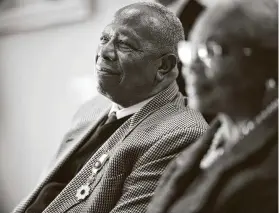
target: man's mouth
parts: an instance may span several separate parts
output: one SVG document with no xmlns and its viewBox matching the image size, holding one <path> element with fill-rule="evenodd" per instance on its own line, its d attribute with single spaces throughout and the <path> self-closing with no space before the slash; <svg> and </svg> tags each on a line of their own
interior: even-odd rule
<svg viewBox="0 0 279 213">
<path fill-rule="evenodd" d="M 120 74 L 115 71 L 112 71 L 114 70 L 110 68 L 105 66 L 101 66 L 97 64 L 96 63 L 95 69 L 96 67 L 97 72 L 102 74 L 109 75 L 118 75 Z"/>
</svg>

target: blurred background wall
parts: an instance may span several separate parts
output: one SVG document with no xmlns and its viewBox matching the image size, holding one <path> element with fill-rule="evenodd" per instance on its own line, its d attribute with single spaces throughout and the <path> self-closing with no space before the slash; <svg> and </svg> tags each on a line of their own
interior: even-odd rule
<svg viewBox="0 0 279 213">
<path fill-rule="evenodd" d="M 94 0 L 92 5 L 92 16 L 90 20 L 77 22 L 70 24 L 30 31 L 6 34 L 0 32 L 0 213 L 10 212 L 15 205 L 32 189 L 38 180 L 40 174 L 54 154 L 65 132 L 69 126 L 72 116 L 81 104 L 96 94 L 94 78 L 94 57 L 101 30 L 110 20 L 114 11 L 119 8 L 136 0 Z"/>
</svg>

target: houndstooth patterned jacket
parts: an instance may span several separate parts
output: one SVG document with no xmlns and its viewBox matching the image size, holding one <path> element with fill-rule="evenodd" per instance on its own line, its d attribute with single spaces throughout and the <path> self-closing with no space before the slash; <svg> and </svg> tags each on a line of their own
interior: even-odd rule
<svg viewBox="0 0 279 213">
<path fill-rule="evenodd" d="M 145 211 L 159 180 L 167 165 L 177 154 L 190 144 L 194 142 L 207 128 L 207 124 L 200 113 L 190 109 L 185 106 L 185 99 L 178 91 L 177 85 L 174 83 L 157 95 L 146 105 L 125 122 L 96 152 L 83 167 L 80 171 L 44 211 L 44 213 L 65 213 L 63 212 L 75 213 L 140 213 Z M 74 118 L 73 126 L 63 139 L 62 144 L 58 153 L 47 173 L 34 190 L 14 211 L 16 213 L 23 213 L 32 199 L 36 196 L 43 186 L 69 157 L 88 134 L 108 112 L 111 106 L 111 101 L 101 96 L 99 96 L 86 104 L 79 110 Z M 90 194 L 84 201 L 78 201 L 76 197 L 77 189 L 86 182 L 91 173 L 93 165 L 100 156 L 105 153 L 109 154 L 109 159 L 105 164 L 97 175 L 95 180 L 90 187 Z"/>
</svg>

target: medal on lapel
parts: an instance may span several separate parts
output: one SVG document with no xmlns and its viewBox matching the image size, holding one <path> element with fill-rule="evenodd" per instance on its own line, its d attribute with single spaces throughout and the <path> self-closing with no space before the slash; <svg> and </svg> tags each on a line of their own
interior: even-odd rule
<svg viewBox="0 0 279 213">
<path fill-rule="evenodd" d="M 90 184 L 93 183 L 96 177 L 96 176 L 103 166 L 108 159 L 109 158 L 108 154 L 105 153 L 97 160 L 93 166 L 91 176 L 88 178 L 87 183 L 78 188 L 76 192 L 76 197 L 78 201 L 81 200 L 83 200 L 89 196 L 90 188 Z"/>
<path fill-rule="evenodd" d="M 79 189 L 78 187 L 77 192 L 76 194 L 77 200 L 84 200 L 89 194 L 90 188 L 88 184 L 84 184 L 86 185 L 82 185 Z"/>
</svg>

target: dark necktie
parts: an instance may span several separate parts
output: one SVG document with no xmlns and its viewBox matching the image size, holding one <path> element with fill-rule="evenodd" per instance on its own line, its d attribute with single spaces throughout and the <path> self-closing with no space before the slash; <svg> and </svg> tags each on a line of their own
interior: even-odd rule
<svg viewBox="0 0 279 213">
<path fill-rule="evenodd" d="M 115 110 L 114 112 L 110 113 L 110 115 L 108 115 L 108 117 L 105 123 L 106 124 L 112 123 L 113 122 L 117 120 L 116 114 Z"/>
</svg>

